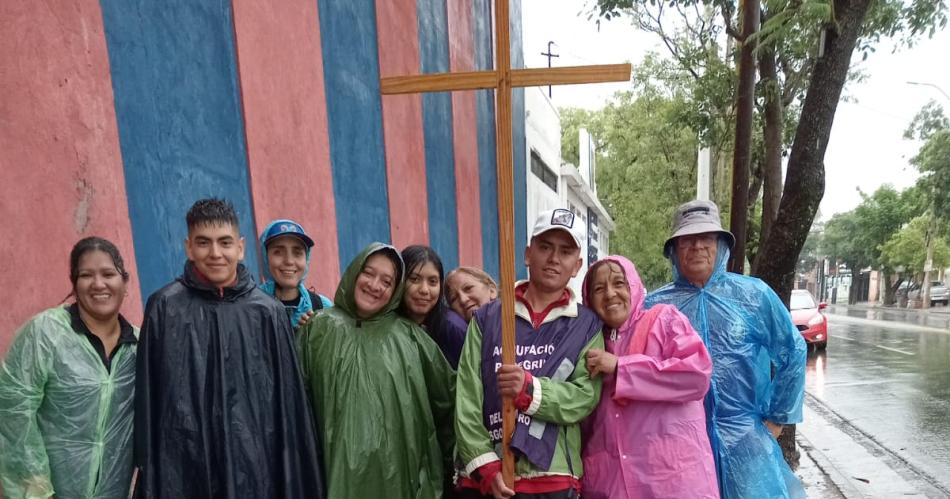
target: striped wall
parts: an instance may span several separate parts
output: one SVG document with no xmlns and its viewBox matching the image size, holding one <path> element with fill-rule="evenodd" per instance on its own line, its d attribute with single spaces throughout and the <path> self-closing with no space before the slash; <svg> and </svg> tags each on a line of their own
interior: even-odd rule
<svg viewBox="0 0 950 499">
<path fill-rule="evenodd" d="M 143 299 L 179 274 L 184 260 L 185 212 L 197 198 L 223 196 L 234 202 L 249 249 L 245 264 L 258 273 L 257 231 L 273 218 L 288 217 L 301 221 L 316 241 L 308 284 L 332 297 L 342 267 L 366 244 L 377 239 L 403 246 L 416 243 L 433 245 L 449 268 L 461 264 L 482 266 L 496 276 L 498 272 L 494 114 L 494 96 L 488 91 L 381 97 L 379 76 L 491 68 L 493 59 L 490 0 L 284 0 L 280 2 L 180 0 L 157 3 L 146 0 L 77 0 L 71 3 L 9 0 L 0 5 L 0 114 L 0 223 L 10 237 L 0 243 L 0 262 L 5 281 L 25 285 L 0 287 L 0 299 L 7 312 L 0 319 L 0 353 L 6 350 L 16 327 L 37 311 L 61 302 L 69 291 L 67 255 L 72 244 L 83 235 L 99 234 L 116 242 L 126 257 L 134 285 L 123 312 L 138 323 Z M 515 94 L 516 248 L 525 244 L 524 97 Z M 521 22 L 512 23 L 513 63 L 521 64 Z M 520 19 L 520 0 L 512 0 L 512 18 Z"/>
<path fill-rule="evenodd" d="M 0 1 L 0 186 L 0 226 L 4 235 L 0 242 L 0 298 L 4 311 L 0 316 L 0 356 L 7 349 L 16 329 L 31 315 L 62 302 L 71 290 L 69 278 L 69 253 L 74 242 L 93 233 L 113 241 L 124 255 L 127 269 L 132 276 L 124 312 L 134 321 L 141 317 L 139 274 L 150 265 L 135 258 L 123 166 L 113 99 L 113 88 L 100 8 L 97 0 L 78 0 L 66 2 L 39 2 L 28 0 Z"/>
</svg>

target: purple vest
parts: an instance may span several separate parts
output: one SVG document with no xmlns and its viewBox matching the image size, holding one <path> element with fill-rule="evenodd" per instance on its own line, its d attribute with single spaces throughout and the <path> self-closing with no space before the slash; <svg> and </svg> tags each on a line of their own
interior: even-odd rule
<svg viewBox="0 0 950 499">
<path fill-rule="evenodd" d="M 575 364 L 584 360 L 578 358 L 584 347 L 601 331 L 602 323 L 595 313 L 578 303 L 577 317 L 560 317 L 544 324 L 536 331 L 528 320 L 516 316 L 516 363 L 534 376 L 548 378 L 554 381 L 566 381 L 574 371 Z M 501 302 L 496 300 L 480 308 L 473 317 L 482 333 L 482 353 L 481 374 L 484 392 L 483 409 L 483 422 L 497 451 L 501 444 L 502 436 L 501 398 L 498 390 L 496 372 L 501 364 Z M 519 411 L 512 439 L 512 448 L 527 458 L 537 469 L 545 471 L 549 470 L 558 440 L 559 425 L 535 420 Z"/>
</svg>

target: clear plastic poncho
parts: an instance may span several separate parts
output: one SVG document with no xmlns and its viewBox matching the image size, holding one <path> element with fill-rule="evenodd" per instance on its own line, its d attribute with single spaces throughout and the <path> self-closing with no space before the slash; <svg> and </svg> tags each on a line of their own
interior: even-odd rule
<svg viewBox="0 0 950 499">
<path fill-rule="evenodd" d="M 794 424 L 802 421 L 806 355 L 806 344 L 791 320 L 787 309 L 776 294 L 762 281 L 756 278 L 727 272 L 726 265 L 730 255 L 728 245 L 720 238 L 714 271 L 704 288 L 699 288 L 688 282 L 679 270 L 676 257 L 672 254 L 674 281 L 648 295 L 647 306 L 659 303 L 673 304 L 688 317 L 706 345 L 713 361 L 713 371 L 710 389 L 705 399 L 707 426 L 718 473 L 721 495 L 725 499 L 747 498 L 754 499 L 804 497 L 804 489 L 784 461 L 781 449 L 762 420 L 783 424 Z M 769 375 L 774 364 L 774 377 Z"/>
<path fill-rule="evenodd" d="M 106 368 L 88 339 L 72 330 L 70 313 L 63 307 L 55 307 L 36 315 L 21 328 L 0 367 L 0 475 L 5 499 L 60 497 L 72 499 L 87 498 L 124 498 L 128 496 L 132 472 L 133 396 L 134 391 L 136 344 L 122 345 L 112 359 L 111 374 Z"/>
</svg>

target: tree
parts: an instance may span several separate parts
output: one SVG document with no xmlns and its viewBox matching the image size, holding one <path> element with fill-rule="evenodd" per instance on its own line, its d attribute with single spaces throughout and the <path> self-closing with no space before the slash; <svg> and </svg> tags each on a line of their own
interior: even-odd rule
<svg viewBox="0 0 950 499">
<path fill-rule="evenodd" d="M 869 267 L 879 268 L 882 272 L 884 281 L 888 284 L 885 289 L 885 304 L 894 304 L 894 292 L 899 282 L 891 283 L 891 276 L 896 268 L 887 260 L 882 258 L 882 246 L 904 225 L 914 217 L 922 213 L 918 190 L 914 188 L 899 192 L 889 185 L 884 185 L 870 195 L 862 193 L 862 203 L 852 211 L 834 215 L 825 226 L 822 240 L 821 251 L 832 258 L 832 262 L 845 262 L 853 271 Z M 854 303 L 856 297 L 851 295 L 848 302 Z"/>
<path fill-rule="evenodd" d="M 912 275 L 918 275 L 924 266 L 926 251 L 924 243 L 929 222 L 929 216 L 920 216 L 915 218 L 892 236 L 882 247 L 882 258 L 893 268 L 904 268 Z M 944 237 L 938 237 L 935 242 L 933 258 L 934 265 L 940 267 L 950 266 L 950 242 Z"/>
<path fill-rule="evenodd" d="M 869 0 L 801 0 L 764 3 L 762 28 L 757 34 L 760 51 L 774 49 L 777 79 L 782 83 L 782 103 L 786 104 L 782 119 L 795 122 L 795 133 L 791 142 L 787 173 L 777 213 L 770 213 L 776 194 L 770 189 L 770 208 L 763 210 L 762 232 L 767 236 L 761 243 L 754 273 L 768 282 L 787 302 L 794 279 L 794 263 L 808 233 L 824 190 L 824 156 L 836 108 L 849 73 L 850 58 L 856 50 L 867 56 L 883 37 L 897 38 L 902 45 L 911 45 L 916 37 L 932 34 L 947 23 L 946 1 L 918 0 L 883 0 L 873 3 Z M 733 2 L 722 0 L 674 0 L 667 2 L 652 0 L 596 0 L 593 14 L 609 19 L 623 15 L 630 15 L 639 26 L 659 35 L 682 70 L 699 83 L 707 77 L 702 70 L 712 54 L 718 54 L 717 36 L 724 31 L 735 40 L 741 38 L 735 28 L 736 14 Z M 769 139 L 771 155 L 763 154 L 763 158 L 774 158 L 775 141 L 773 133 Z M 773 165 L 766 178 L 775 179 Z M 670 24 L 683 26 L 679 30 L 668 28 Z M 722 107 L 709 107 L 714 111 L 722 111 Z M 768 55 L 759 57 L 761 65 Z"/>
<path fill-rule="evenodd" d="M 618 94 L 604 109 L 594 113 L 573 109 L 562 109 L 562 158 L 570 162 L 576 154 L 576 133 L 567 132 L 584 126 L 592 133 L 598 146 L 597 191 L 617 225 L 611 241 L 611 252 L 626 255 L 635 262 L 643 282 L 649 290 L 671 280 L 670 264 L 661 254 L 675 207 L 693 197 L 695 185 L 695 153 L 698 142 L 696 132 L 684 123 L 689 104 L 680 98 L 669 97 L 653 88 L 641 88 L 639 97 L 631 92 Z"/>
<path fill-rule="evenodd" d="M 930 202 L 930 207 L 939 221 L 945 222 L 950 215 L 950 129 L 946 128 L 932 132 L 916 156 L 910 162 L 916 166 L 922 175 L 918 185 Z"/>
<path fill-rule="evenodd" d="M 790 151 L 785 182 L 777 214 L 764 213 L 768 227 L 767 237 L 759 245 L 755 274 L 772 287 L 784 302 L 788 303 L 794 282 L 795 266 L 824 193 L 824 159 L 838 102 L 849 75 L 850 62 L 855 49 L 868 54 L 882 37 L 900 37 L 907 45 L 923 33 L 932 34 L 947 23 L 947 6 L 945 0 L 844 0 L 781 0 L 766 3 L 766 21 L 757 35 L 759 47 L 775 47 L 777 61 L 788 61 L 788 68 L 801 68 L 797 75 L 805 75 L 799 82 L 806 87 Z M 690 18 L 690 8 L 700 20 L 712 19 L 709 11 L 720 12 L 726 34 L 736 37 L 733 1 L 723 0 L 596 0 L 599 15 L 609 19 L 620 14 L 621 9 L 663 9 L 665 4 L 681 17 Z M 780 439 L 787 460 L 795 464 L 797 460 L 793 429 Z M 805 57 L 786 48 L 809 47 Z M 732 199 L 733 203 L 749 202 L 749 199 Z M 817 53 L 811 52 L 810 47 L 818 47 Z M 807 24 L 816 19 L 821 22 Z"/>
<path fill-rule="evenodd" d="M 904 138 L 921 140 L 925 141 L 930 138 L 932 134 L 940 130 L 950 129 L 950 120 L 945 116 L 942 106 L 931 100 L 917 113 L 904 133 Z"/>
</svg>

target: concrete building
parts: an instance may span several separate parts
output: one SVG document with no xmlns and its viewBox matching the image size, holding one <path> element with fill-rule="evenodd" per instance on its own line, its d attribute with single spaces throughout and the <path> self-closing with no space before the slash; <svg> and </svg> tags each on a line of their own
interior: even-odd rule
<svg viewBox="0 0 950 499">
<path fill-rule="evenodd" d="M 0 25 L 0 209 L 0 271 L 5 279 L 0 291 L 0 356 L 5 352 L 17 326 L 41 310 L 59 304 L 69 291 L 68 256 L 71 246 L 83 236 L 98 235 L 117 243 L 133 277 L 123 311 L 133 323 L 141 322 L 143 299 L 183 271 L 186 210 L 195 200 L 215 195 L 234 202 L 248 249 L 245 262 L 253 274 L 259 273 L 256 235 L 270 219 L 290 217 L 301 222 L 316 241 L 307 285 L 332 297 L 342 268 L 367 242 L 384 240 L 400 248 L 415 243 L 432 245 L 448 267 L 475 264 L 498 276 L 498 236 L 493 92 L 481 91 L 381 97 L 379 77 L 448 71 L 472 71 L 494 67 L 491 0 L 452 1 L 416 0 L 283 0 L 279 2 L 180 0 L 173 4 L 143 0 L 62 1 L 6 0 Z M 515 89 L 512 100 L 516 221 L 526 219 L 525 90 Z M 521 0 L 511 0 L 512 66 L 522 67 Z M 524 224 L 516 223 L 515 246 L 523 248 L 527 239 Z"/>
</svg>

